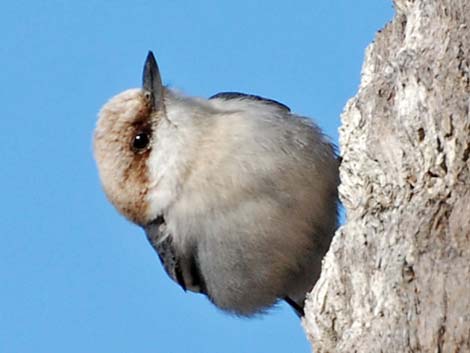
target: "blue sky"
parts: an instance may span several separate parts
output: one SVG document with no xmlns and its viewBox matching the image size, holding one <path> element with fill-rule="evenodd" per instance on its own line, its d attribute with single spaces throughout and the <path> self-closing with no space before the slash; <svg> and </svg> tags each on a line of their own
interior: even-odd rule
<svg viewBox="0 0 470 353">
<path fill-rule="evenodd" d="M 217 310 L 202 296 L 185 293 L 167 277 L 142 231 L 119 216 L 102 194 L 92 154 L 91 140 L 98 110 L 106 100 L 120 91 L 140 85 L 142 65 L 148 50 L 154 50 L 165 82 L 191 95 L 208 96 L 220 91 L 232 90 L 257 94 L 278 100 L 290 106 L 293 111 L 313 117 L 336 142 L 341 112 L 346 102 L 357 91 L 364 50 L 375 34 L 393 15 L 391 0 L 291 1 L 142 1 L 101 1 L 17 0 L 3 3 L 0 15 L 0 114 L 2 123 L 0 150 L 2 161 L 0 172 L 1 203 L 0 210 L 0 352 L 68 352 L 162 352 L 166 353 L 199 352 L 310 352 L 310 347 L 297 318 L 285 304 L 280 305 L 268 315 L 250 320 L 232 317 Z"/>
</svg>

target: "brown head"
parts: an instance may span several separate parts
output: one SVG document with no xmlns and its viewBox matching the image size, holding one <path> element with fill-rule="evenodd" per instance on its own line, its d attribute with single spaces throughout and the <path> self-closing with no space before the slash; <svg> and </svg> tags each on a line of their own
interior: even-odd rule
<svg viewBox="0 0 470 353">
<path fill-rule="evenodd" d="M 147 199 L 148 187 L 150 178 L 148 164 L 149 156 L 155 141 L 153 141 L 153 133 L 165 112 L 163 101 L 163 88 L 158 66 L 152 53 L 148 53 L 144 68 L 142 89 L 132 89 L 119 94 L 111 99 L 101 110 L 94 135 L 94 153 L 103 187 L 108 198 L 121 214 L 133 222 L 143 226 L 151 220 Z"/>
</svg>

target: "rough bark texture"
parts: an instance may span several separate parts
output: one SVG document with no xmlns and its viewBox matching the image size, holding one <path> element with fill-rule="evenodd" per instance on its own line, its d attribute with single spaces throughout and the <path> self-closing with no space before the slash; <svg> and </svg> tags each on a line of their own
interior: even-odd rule
<svg viewBox="0 0 470 353">
<path fill-rule="evenodd" d="M 325 260 L 321 277 L 308 299 L 304 325 L 315 352 L 391 352 L 470 352 L 470 171 L 470 0 L 395 0 L 395 19 L 379 33 L 374 43 L 367 50 L 359 93 L 348 102 L 342 117 L 340 140 L 342 157 L 340 194 L 347 213 L 347 223 L 337 233 Z"/>
</svg>

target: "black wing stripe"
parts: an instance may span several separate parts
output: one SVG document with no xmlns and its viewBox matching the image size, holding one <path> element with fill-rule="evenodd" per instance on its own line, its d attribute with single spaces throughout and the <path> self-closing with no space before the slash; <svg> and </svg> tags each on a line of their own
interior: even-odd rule
<svg viewBox="0 0 470 353">
<path fill-rule="evenodd" d="M 272 99 L 266 98 L 256 95 L 247 94 L 236 92 L 220 92 L 210 97 L 209 99 L 223 99 L 227 100 L 236 99 L 245 99 L 263 102 L 263 103 L 268 104 L 274 105 L 280 108 L 289 112 L 291 111 L 289 107 L 284 104 Z"/>
<path fill-rule="evenodd" d="M 184 291 L 186 291 L 187 290 L 186 283 L 185 284 L 183 273 L 181 269 L 180 263 L 177 261 L 176 260 L 174 270 L 177 283 L 181 286 Z"/>
<path fill-rule="evenodd" d="M 192 255 L 190 261 L 190 271 L 192 279 L 192 281 L 194 285 L 199 287 L 200 288 L 200 292 L 204 294 L 207 294 L 207 287 L 204 279 L 200 270 L 196 256 Z M 196 248 L 195 250 L 194 248 L 193 254 L 197 254 Z"/>
</svg>

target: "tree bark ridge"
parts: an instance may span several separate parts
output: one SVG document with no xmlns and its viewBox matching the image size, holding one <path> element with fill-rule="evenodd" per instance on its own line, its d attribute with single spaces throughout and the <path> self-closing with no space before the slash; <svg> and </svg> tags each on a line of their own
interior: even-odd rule
<svg viewBox="0 0 470 353">
<path fill-rule="evenodd" d="M 470 36 L 470 3 L 463 0 L 395 0 L 396 14 L 392 22 L 379 32 L 374 43 L 367 49 L 359 92 L 348 102 L 342 115 L 340 142 L 342 158 L 340 196 L 347 213 L 347 223 L 339 229 L 325 258 L 321 277 L 307 300 L 304 326 L 316 352 L 470 352 Z"/>
</svg>

